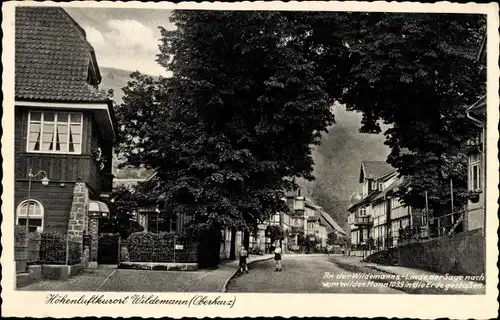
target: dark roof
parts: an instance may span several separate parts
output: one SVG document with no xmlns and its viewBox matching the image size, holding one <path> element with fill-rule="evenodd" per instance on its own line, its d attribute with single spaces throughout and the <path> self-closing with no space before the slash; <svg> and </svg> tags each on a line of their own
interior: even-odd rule
<svg viewBox="0 0 500 320">
<path fill-rule="evenodd" d="M 17 7 L 15 13 L 15 99 L 24 100 L 61 101 L 72 102 L 108 102 L 107 96 L 96 89 L 101 79 L 94 51 L 91 45 L 87 42 L 85 32 L 62 8 L 54 7 Z M 89 74 L 89 69 L 92 75 L 91 80 L 87 81 Z"/>
<path fill-rule="evenodd" d="M 328 213 L 322 210 L 318 210 L 322 218 L 323 216 L 324 221 L 325 221 L 330 225 L 332 229 L 343 235 L 346 235 L 346 231 L 341 227 L 338 224 Z"/>
<path fill-rule="evenodd" d="M 360 184 L 366 179 L 377 179 L 395 171 L 395 169 L 389 164 L 384 161 L 362 161 L 360 171 Z"/>
</svg>

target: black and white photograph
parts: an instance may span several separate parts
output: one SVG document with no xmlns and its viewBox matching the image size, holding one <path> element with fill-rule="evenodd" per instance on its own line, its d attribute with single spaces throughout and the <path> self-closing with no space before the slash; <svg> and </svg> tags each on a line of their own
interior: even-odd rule
<svg viewBox="0 0 500 320">
<path fill-rule="evenodd" d="M 40 304 L 112 304 L 105 299 L 120 299 L 123 304 L 161 307 L 172 303 L 170 293 L 199 293 L 188 304 L 227 306 L 246 303 L 240 293 L 269 294 L 308 294 L 308 298 L 391 295 L 446 296 L 486 296 L 488 287 L 496 288 L 498 277 L 487 270 L 487 262 L 495 268 L 498 251 L 496 244 L 498 180 L 497 143 L 498 107 L 488 103 L 498 101 L 498 92 L 487 91 L 489 81 L 499 82 L 487 72 L 499 67 L 488 63 L 490 55 L 498 53 L 498 34 L 492 53 L 488 30 L 492 25 L 487 10 L 428 12 L 366 10 L 206 9 L 112 5 L 44 5 L 25 2 L 13 5 L 13 57 L 2 56 L 3 64 L 12 61 L 12 104 L 3 104 L 13 117 L 3 119 L 13 127 L 11 135 L 2 138 L 4 163 L 4 186 L 8 177 L 13 188 L 11 209 L 3 211 L 2 233 L 10 228 L 15 294 L 43 294 Z"/>
</svg>

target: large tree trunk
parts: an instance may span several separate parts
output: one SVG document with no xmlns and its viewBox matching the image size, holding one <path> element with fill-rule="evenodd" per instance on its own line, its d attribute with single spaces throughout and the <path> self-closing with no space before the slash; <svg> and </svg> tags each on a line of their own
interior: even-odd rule
<svg viewBox="0 0 500 320">
<path fill-rule="evenodd" d="M 218 266 L 220 259 L 221 233 L 220 228 L 216 227 L 212 227 L 212 228 L 200 231 L 198 239 L 198 263 L 200 268 L 214 268 Z"/>
<path fill-rule="evenodd" d="M 246 249 L 249 250 L 249 244 L 250 236 L 250 232 L 248 230 L 244 230 L 243 240 L 243 244 Z"/>
<path fill-rule="evenodd" d="M 229 260 L 235 260 L 236 258 L 236 235 L 237 231 L 235 227 L 232 227 L 231 230 L 231 236 L 230 251 Z"/>
</svg>

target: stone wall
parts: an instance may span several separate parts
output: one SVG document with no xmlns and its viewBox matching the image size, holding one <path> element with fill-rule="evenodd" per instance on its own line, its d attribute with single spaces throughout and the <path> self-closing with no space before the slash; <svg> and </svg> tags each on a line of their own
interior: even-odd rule
<svg viewBox="0 0 500 320">
<path fill-rule="evenodd" d="M 89 192 L 85 182 L 76 182 L 74 188 L 73 194 L 73 198 L 68 225 L 68 233 L 69 241 L 77 242 L 83 244 L 83 237 L 88 228 L 87 224 L 87 212 L 89 197 Z"/>
<path fill-rule="evenodd" d="M 459 275 L 480 275 L 485 273 L 485 259 L 484 255 L 485 241 L 482 229 L 479 229 L 456 234 L 452 236 L 446 236 L 425 242 L 405 245 L 398 248 L 396 252 L 398 256 L 400 265 L 405 267 L 428 270 L 444 274 L 448 273 Z"/>
</svg>

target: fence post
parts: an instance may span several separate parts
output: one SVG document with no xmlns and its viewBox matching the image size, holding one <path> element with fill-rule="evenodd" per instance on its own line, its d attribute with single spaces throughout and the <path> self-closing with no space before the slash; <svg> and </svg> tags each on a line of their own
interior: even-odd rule
<svg viewBox="0 0 500 320">
<path fill-rule="evenodd" d="M 121 236 L 122 235 L 118 234 L 118 247 L 117 260 L 117 264 L 118 266 L 121 258 Z"/>
<path fill-rule="evenodd" d="M 69 263 L 69 238 L 66 234 L 66 242 L 65 240 L 66 246 L 66 251 L 65 264 L 68 265 Z"/>
<path fill-rule="evenodd" d="M 173 248 L 173 261 L 175 264 L 175 260 L 176 246 L 176 238 L 174 235 L 173 241 L 173 245 L 174 243 Z"/>
</svg>

